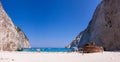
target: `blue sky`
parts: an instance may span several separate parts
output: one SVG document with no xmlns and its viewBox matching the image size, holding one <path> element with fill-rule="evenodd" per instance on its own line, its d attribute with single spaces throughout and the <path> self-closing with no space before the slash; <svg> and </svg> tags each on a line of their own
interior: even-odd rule
<svg viewBox="0 0 120 62">
<path fill-rule="evenodd" d="M 80 31 L 84 30 L 87 26 L 92 17 L 93 14 L 96 7 L 100 2 L 102 0 L 0 0 L 1 1 L 3 6 L 5 10 L 12 19 L 13 22 L 22 29 L 28 38 L 30 42 L 32 47 L 63 47 L 69 44 L 80 32 Z"/>
</svg>

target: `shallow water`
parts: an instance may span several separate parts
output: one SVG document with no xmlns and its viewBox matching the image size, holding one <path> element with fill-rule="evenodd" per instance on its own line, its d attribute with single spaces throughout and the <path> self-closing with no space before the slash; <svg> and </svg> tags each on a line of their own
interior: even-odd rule
<svg viewBox="0 0 120 62">
<path fill-rule="evenodd" d="M 27 52 L 72 52 L 74 50 L 71 48 L 26 48 L 21 51 L 24 52 L 24 51 Z"/>
</svg>

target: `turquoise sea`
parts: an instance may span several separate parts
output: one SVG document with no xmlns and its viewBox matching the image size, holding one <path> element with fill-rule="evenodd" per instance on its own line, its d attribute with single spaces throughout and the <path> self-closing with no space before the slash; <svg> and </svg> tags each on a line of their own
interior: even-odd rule
<svg viewBox="0 0 120 62">
<path fill-rule="evenodd" d="M 26 48 L 21 50 L 23 51 L 21 52 L 72 52 L 74 50 L 71 48 Z"/>
</svg>

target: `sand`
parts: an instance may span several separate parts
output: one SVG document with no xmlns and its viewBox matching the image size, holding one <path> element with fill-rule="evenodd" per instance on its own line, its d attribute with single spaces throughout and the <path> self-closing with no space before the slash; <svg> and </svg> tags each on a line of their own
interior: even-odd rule
<svg viewBox="0 0 120 62">
<path fill-rule="evenodd" d="M 52 53 L 53 52 L 49 53 L 41 52 L 42 53 L 35 52 L 37 53 L 33 52 L 0 52 L 0 62 L 120 62 L 120 52 L 110 52 L 96 53 L 83 54 L 81 53 L 72 53 L 74 52 L 70 53 L 62 53 L 64 52 Z"/>
</svg>

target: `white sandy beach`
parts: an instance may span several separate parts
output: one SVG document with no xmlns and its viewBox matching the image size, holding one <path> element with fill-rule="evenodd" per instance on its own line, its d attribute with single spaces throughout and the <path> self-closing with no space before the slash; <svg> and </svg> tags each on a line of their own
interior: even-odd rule
<svg viewBox="0 0 120 62">
<path fill-rule="evenodd" d="M 42 53 L 28 52 L 0 52 L 0 62 L 120 62 L 120 52 L 110 52 L 96 53 L 83 54 L 79 53 L 65 53 L 59 52 L 61 53 L 51 53 L 53 52 L 49 53 L 45 53 L 41 52 Z"/>
</svg>

